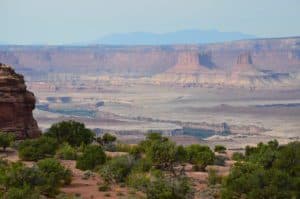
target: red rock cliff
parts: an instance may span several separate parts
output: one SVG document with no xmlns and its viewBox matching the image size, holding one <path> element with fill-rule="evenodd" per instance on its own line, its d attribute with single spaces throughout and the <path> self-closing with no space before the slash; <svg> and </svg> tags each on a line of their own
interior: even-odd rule
<svg viewBox="0 0 300 199">
<path fill-rule="evenodd" d="M 41 133 L 33 116 L 32 112 L 35 107 L 35 99 L 34 94 L 26 90 L 26 87 L 23 76 L 16 73 L 11 67 L 4 64 L 0 63 L 0 132 L 10 132 L 15 133 L 18 139 L 38 137 Z"/>
</svg>

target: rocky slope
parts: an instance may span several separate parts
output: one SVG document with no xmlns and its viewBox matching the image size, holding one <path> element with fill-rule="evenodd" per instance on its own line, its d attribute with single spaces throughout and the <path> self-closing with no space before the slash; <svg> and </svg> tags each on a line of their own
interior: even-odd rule
<svg viewBox="0 0 300 199">
<path fill-rule="evenodd" d="M 21 139 L 29 137 L 31 138 L 39 136 L 41 133 L 38 128 L 37 123 L 33 117 L 32 112 L 35 107 L 35 99 L 34 94 L 26 90 L 26 88 L 23 76 L 18 74 L 9 66 L 0 63 L 0 132 L 10 132 L 15 133 L 18 139 Z"/>
</svg>

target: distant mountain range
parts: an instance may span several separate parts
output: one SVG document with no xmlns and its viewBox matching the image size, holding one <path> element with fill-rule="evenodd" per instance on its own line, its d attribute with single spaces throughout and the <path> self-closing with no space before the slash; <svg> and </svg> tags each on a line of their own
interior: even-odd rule
<svg viewBox="0 0 300 199">
<path fill-rule="evenodd" d="M 159 34 L 157 33 L 141 32 L 137 32 L 118 34 L 114 34 L 108 35 L 103 37 L 98 40 L 92 42 L 92 44 L 97 44 L 118 45 L 158 45 L 181 44 L 201 44 L 222 42 L 238 40 L 247 39 L 251 39 L 256 38 L 256 36 L 242 33 L 238 32 L 222 32 L 215 30 L 184 30 L 180 31 Z"/>
</svg>

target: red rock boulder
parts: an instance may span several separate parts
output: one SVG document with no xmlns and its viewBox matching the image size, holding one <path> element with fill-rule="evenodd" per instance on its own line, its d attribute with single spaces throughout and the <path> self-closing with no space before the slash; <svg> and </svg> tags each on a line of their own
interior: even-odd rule
<svg viewBox="0 0 300 199">
<path fill-rule="evenodd" d="M 0 63 L 0 132 L 8 132 L 15 133 L 17 139 L 33 138 L 41 135 L 41 131 L 39 129 L 36 121 L 33 117 L 32 111 L 34 110 L 35 106 L 35 98 L 32 92 L 27 91 L 24 79 L 22 75 L 16 73 L 10 66 Z"/>
</svg>

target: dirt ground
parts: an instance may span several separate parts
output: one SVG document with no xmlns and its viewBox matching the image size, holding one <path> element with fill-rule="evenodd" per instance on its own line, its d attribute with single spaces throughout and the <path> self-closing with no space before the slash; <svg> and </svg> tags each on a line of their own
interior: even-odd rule
<svg viewBox="0 0 300 199">
<path fill-rule="evenodd" d="M 61 191 L 66 194 L 71 196 L 75 196 L 79 197 L 83 199 L 95 199 L 110 198 L 114 199 L 141 198 L 145 198 L 143 194 L 135 191 L 127 187 L 122 187 L 119 185 L 112 185 L 111 190 L 104 192 L 98 191 L 98 187 L 104 184 L 103 180 L 97 173 L 93 173 L 93 175 L 87 179 L 83 179 L 84 172 L 76 168 L 76 162 L 72 160 L 61 160 L 61 162 L 64 166 L 72 171 L 72 184 L 62 187 Z M 191 178 L 193 186 L 195 189 L 195 199 L 206 199 L 206 197 L 201 196 L 201 192 L 205 191 L 208 187 L 207 181 L 208 177 L 208 172 L 197 172 L 192 170 L 192 165 L 188 164 L 185 167 L 186 175 Z M 230 158 L 225 161 L 225 166 L 217 166 L 215 165 L 206 167 L 206 170 L 212 169 L 216 170 L 218 175 L 224 176 L 228 175 L 230 169 L 234 163 L 234 161 L 230 160 L 231 156 L 233 152 L 228 150 L 225 154 L 216 154 Z M 6 152 L 0 152 L 0 158 L 2 158 L 12 162 L 20 161 L 17 151 L 9 148 Z M 120 156 L 125 154 L 118 152 L 109 152 L 108 155 L 112 157 Z M 23 161 L 24 164 L 28 166 L 33 166 L 34 162 L 27 161 Z"/>
</svg>

